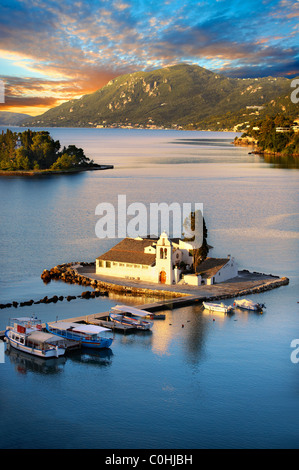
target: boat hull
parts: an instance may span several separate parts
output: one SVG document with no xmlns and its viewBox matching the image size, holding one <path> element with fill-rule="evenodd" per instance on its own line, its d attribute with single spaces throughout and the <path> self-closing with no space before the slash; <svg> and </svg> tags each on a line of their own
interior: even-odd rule
<svg viewBox="0 0 299 470">
<path fill-rule="evenodd" d="M 220 312 L 227 313 L 231 311 L 231 307 L 229 306 L 224 306 L 216 304 L 211 304 L 203 302 L 203 304 L 204 308 L 210 311 L 215 311 Z"/>
<path fill-rule="evenodd" d="M 256 311 L 260 311 L 262 310 L 262 306 L 258 304 L 252 303 L 253 304 L 247 303 L 243 303 L 236 301 L 234 303 L 234 307 L 240 308 L 246 310 Z"/>
<path fill-rule="evenodd" d="M 83 347 L 89 348 L 100 349 L 109 348 L 111 345 L 113 341 L 112 339 L 104 339 L 104 338 L 99 342 L 85 341 L 81 341 L 82 348 Z"/>
<path fill-rule="evenodd" d="M 12 347 L 17 350 L 39 357 L 44 358 L 53 358 L 61 356 L 65 354 L 65 348 L 55 347 L 56 348 L 47 349 L 45 350 L 28 346 L 24 345 L 13 339 L 9 337 L 9 331 L 8 329 L 5 333 L 6 342 Z"/>
<path fill-rule="evenodd" d="M 69 340 L 76 341 L 80 342 L 82 347 L 97 349 L 102 349 L 109 348 L 114 340 L 111 338 L 104 338 L 102 337 L 98 340 L 90 340 L 78 335 L 77 335 L 73 333 L 69 334 L 66 330 L 65 334 L 61 334 L 59 330 L 53 328 L 52 329 L 50 325 L 46 324 L 46 330 L 50 333 L 52 333 L 58 336 Z"/>
<path fill-rule="evenodd" d="M 153 323 L 145 320 L 137 320 L 120 315 L 116 314 L 110 314 L 110 317 L 113 322 L 141 330 L 148 330 L 152 328 Z"/>
</svg>

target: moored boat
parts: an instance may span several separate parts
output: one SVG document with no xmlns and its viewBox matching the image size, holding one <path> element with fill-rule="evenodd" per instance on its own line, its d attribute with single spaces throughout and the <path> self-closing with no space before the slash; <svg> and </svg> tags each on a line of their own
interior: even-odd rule
<svg viewBox="0 0 299 470">
<path fill-rule="evenodd" d="M 226 305 L 222 303 L 218 304 L 220 303 L 203 302 L 203 305 L 205 309 L 212 311 L 217 311 L 227 313 L 231 311 L 232 310 L 232 306 L 226 306 Z"/>
<path fill-rule="evenodd" d="M 239 300 L 234 300 L 233 306 L 236 307 L 249 310 L 260 311 L 264 308 L 265 308 L 265 305 L 263 304 L 256 303 L 251 300 L 245 299 L 241 299 Z"/>
<path fill-rule="evenodd" d="M 117 305 L 111 308 L 112 312 L 110 313 L 110 317 L 112 321 L 125 325 L 131 326 L 137 329 L 147 330 L 152 329 L 153 323 L 145 318 L 151 317 L 149 318 L 155 318 L 150 312 L 132 307 L 124 305 Z"/>
<path fill-rule="evenodd" d="M 54 334 L 44 333 L 42 329 L 41 321 L 32 317 L 20 317 L 18 318 L 14 318 L 10 320 L 10 324 L 5 331 L 5 341 L 11 346 L 16 349 L 42 358 L 56 358 L 65 354 L 66 347 L 64 341 L 59 337 Z"/>
<path fill-rule="evenodd" d="M 47 331 L 54 334 L 59 336 L 70 340 L 79 341 L 83 347 L 94 348 L 109 348 L 113 341 L 113 338 L 106 338 L 105 335 L 107 333 L 111 333 L 111 329 L 99 326 L 88 324 L 81 324 L 74 322 L 61 321 L 59 322 L 46 323 L 46 327 Z"/>
</svg>

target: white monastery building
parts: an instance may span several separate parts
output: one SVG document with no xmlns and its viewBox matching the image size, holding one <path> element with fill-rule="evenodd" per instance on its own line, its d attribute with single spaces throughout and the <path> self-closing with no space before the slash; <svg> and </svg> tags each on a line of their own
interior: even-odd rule
<svg viewBox="0 0 299 470">
<path fill-rule="evenodd" d="M 230 255 L 226 258 L 208 258 L 197 266 L 197 274 L 191 274 L 191 269 L 193 262 L 192 250 L 193 248 L 190 243 L 177 238 L 173 239 L 168 238 L 167 234 L 164 231 L 159 238 L 126 238 L 120 242 L 108 251 L 96 259 L 96 274 L 127 279 L 133 279 L 171 285 L 181 283 L 179 284 L 200 285 L 205 284 L 210 285 L 216 283 L 223 282 L 238 275 L 238 269 L 234 259 Z"/>
</svg>

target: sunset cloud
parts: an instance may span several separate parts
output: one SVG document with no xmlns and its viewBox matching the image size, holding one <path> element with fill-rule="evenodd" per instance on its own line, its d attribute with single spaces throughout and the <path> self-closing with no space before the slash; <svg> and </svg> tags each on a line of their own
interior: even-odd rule
<svg viewBox="0 0 299 470">
<path fill-rule="evenodd" d="M 298 49 L 297 28 L 298 3 L 290 0 L 268 1 L 191 1 L 187 2 L 175 1 L 145 2 L 129 0 L 99 0 L 59 2 L 55 0 L 12 0 L 0 6 L 0 54 L 1 78 L 6 84 L 6 102 L 0 106 L 0 110 L 20 107 L 36 114 L 62 102 L 99 89 L 111 79 L 121 74 L 157 68 L 182 62 L 194 63 L 212 70 L 239 77 L 254 76 L 298 74 Z"/>
</svg>

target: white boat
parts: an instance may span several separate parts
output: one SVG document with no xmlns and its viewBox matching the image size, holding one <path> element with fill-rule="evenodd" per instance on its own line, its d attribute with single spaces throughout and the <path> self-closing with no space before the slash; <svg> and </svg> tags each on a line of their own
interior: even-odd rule
<svg viewBox="0 0 299 470">
<path fill-rule="evenodd" d="M 18 318 L 14 318 L 10 320 L 10 324 L 5 331 L 5 340 L 9 345 L 18 350 L 43 358 L 55 358 L 64 355 L 66 350 L 65 341 L 58 336 L 41 331 L 42 329 L 41 321 L 32 317 L 22 317 Z"/>
<path fill-rule="evenodd" d="M 233 306 L 236 307 L 249 310 L 260 311 L 264 308 L 265 308 L 265 305 L 263 304 L 256 303 L 250 300 L 246 299 L 242 299 L 240 300 L 234 300 Z"/>
<path fill-rule="evenodd" d="M 151 329 L 154 323 L 145 319 L 149 317 L 152 318 L 154 317 L 150 312 L 132 307 L 124 305 L 117 305 L 110 309 L 114 311 L 110 315 L 111 320 L 117 323 L 123 324 L 124 325 L 128 325 L 138 329 L 147 330 Z"/>
<path fill-rule="evenodd" d="M 231 311 L 232 310 L 232 306 L 226 306 L 225 304 L 221 303 L 217 303 L 203 302 L 203 305 L 205 309 L 212 311 L 217 311 L 227 313 Z"/>
</svg>

